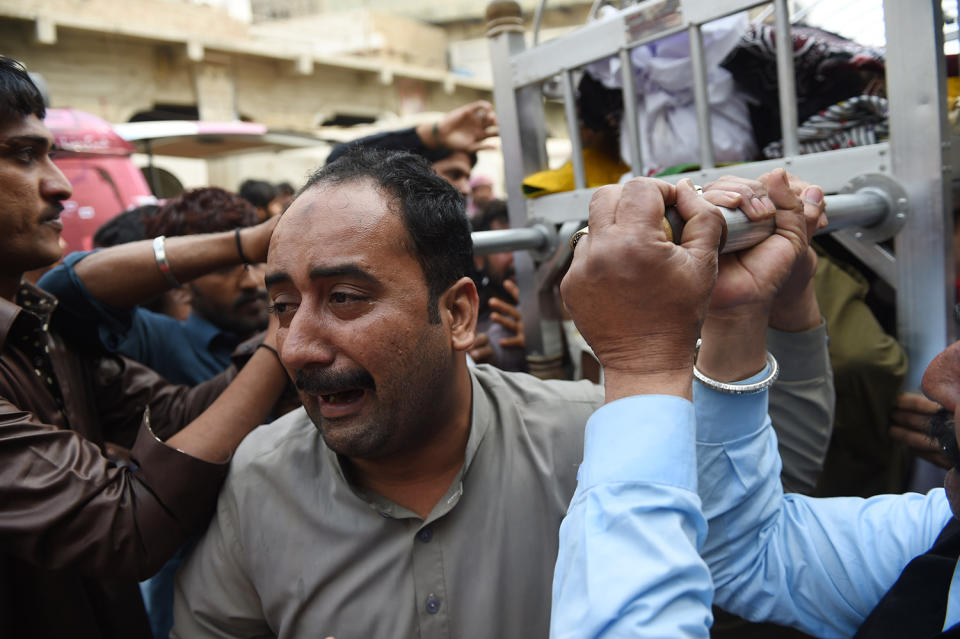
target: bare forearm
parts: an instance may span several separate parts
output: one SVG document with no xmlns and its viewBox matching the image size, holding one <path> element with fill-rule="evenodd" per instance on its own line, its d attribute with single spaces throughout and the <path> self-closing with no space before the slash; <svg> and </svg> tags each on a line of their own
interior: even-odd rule
<svg viewBox="0 0 960 639">
<path fill-rule="evenodd" d="M 78 262 L 74 268 L 76 274 L 95 298 L 104 303 L 120 308 L 127 308 L 143 302 L 172 287 L 158 266 L 152 239 L 112 247 L 93 253 Z M 238 250 L 235 231 L 165 238 L 164 250 L 171 275 L 181 284 L 222 267 L 240 264 L 244 257 L 253 262 L 265 261 L 271 233 L 276 222 L 275 218 L 256 226 L 243 228 L 239 231 L 243 257 Z"/>
<path fill-rule="evenodd" d="M 767 323 L 767 313 L 758 309 L 757 312 L 723 318 L 707 317 L 701 332 L 702 342 L 696 364 L 698 370 L 708 377 L 723 382 L 732 382 L 745 379 L 763 370 L 766 364 L 766 347 L 765 334 Z"/>
<path fill-rule="evenodd" d="M 90 254 L 75 265 L 75 272 L 93 296 L 102 302 L 120 308 L 126 308 L 140 303 L 170 288 L 170 284 L 158 267 L 155 257 L 152 240 L 142 240 Z M 167 260 L 173 276 L 180 282 L 185 282 L 220 267 L 236 264 L 240 262 L 232 232 L 214 234 L 168 238 L 164 244 Z"/>
<path fill-rule="evenodd" d="M 770 314 L 769 323 L 770 328 L 784 332 L 800 332 L 813 329 L 821 324 L 822 317 L 818 302 L 816 298 L 813 279 L 811 278 L 802 292 L 789 300 L 776 299 Z"/>
<path fill-rule="evenodd" d="M 259 348 L 233 381 L 206 411 L 165 443 L 193 456 L 208 461 L 220 463 L 226 461 L 247 434 L 265 421 L 271 409 L 283 390 L 288 378 L 275 355 L 264 348 Z"/>
<path fill-rule="evenodd" d="M 743 312 L 743 308 L 726 317 L 707 317 L 701 333 L 702 343 L 697 360 L 697 368 L 707 376 L 718 381 L 731 382 L 745 379 L 761 371 L 766 365 L 766 326 L 784 332 L 803 332 L 820 326 L 822 319 L 811 281 L 802 293 L 784 302 L 777 300 L 772 311 L 757 307 L 753 312 Z"/>
</svg>

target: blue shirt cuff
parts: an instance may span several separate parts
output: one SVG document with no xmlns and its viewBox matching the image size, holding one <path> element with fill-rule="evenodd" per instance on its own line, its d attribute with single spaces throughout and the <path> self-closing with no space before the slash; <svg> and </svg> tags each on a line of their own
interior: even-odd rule
<svg viewBox="0 0 960 639">
<path fill-rule="evenodd" d="M 584 460 L 578 474 L 579 488 L 587 490 L 594 486 L 606 483 L 647 481 L 697 491 L 697 477 L 695 441 L 696 428 L 693 403 L 677 396 L 659 395 L 640 395 L 621 399 L 605 405 L 596 411 L 588 421 L 585 434 Z"/>
<path fill-rule="evenodd" d="M 752 433 L 757 426 L 765 423 L 768 410 L 768 400 L 769 388 L 757 393 L 740 395 L 717 391 L 695 379 L 693 386 L 694 403 L 697 408 L 697 440 L 702 443 L 720 443 L 735 440 Z M 770 374 L 770 366 L 766 365 L 764 369 L 752 377 L 734 383 L 747 384 L 758 382 Z M 745 426 L 752 430 L 744 432 Z"/>
</svg>

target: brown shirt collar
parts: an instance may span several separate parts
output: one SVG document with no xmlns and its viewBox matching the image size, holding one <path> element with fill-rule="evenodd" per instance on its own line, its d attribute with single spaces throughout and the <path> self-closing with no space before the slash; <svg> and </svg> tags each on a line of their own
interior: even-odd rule
<svg viewBox="0 0 960 639">
<path fill-rule="evenodd" d="M 26 311 L 36 320 L 46 327 L 49 323 L 51 315 L 57 304 L 57 298 L 24 280 L 16 294 L 15 303 L 0 297 L 0 349 L 4 346 L 9 335 L 21 311 Z"/>
</svg>

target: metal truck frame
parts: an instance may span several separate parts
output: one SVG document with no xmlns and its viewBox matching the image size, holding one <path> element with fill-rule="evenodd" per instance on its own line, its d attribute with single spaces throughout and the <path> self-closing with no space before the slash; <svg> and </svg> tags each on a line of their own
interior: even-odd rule
<svg viewBox="0 0 960 639">
<path fill-rule="evenodd" d="M 502 142 L 507 198 L 512 230 L 474 234 L 477 251 L 517 250 L 515 259 L 531 372 L 547 375 L 557 372 L 563 357 L 563 340 L 555 285 L 570 256 L 567 240 L 585 221 L 593 189 L 586 188 L 574 99 L 573 72 L 593 61 L 619 55 L 628 71 L 630 48 L 686 30 L 690 37 L 700 141 L 700 170 L 666 179 L 690 177 L 700 185 L 726 173 L 752 178 L 780 166 L 824 188 L 833 236 L 896 290 L 898 338 L 911 359 L 905 389 L 917 388 L 923 371 L 932 358 L 956 337 L 951 185 L 960 147 L 950 136 L 947 117 L 943 17 L 939 1 L 884 1 L 886 37 L 886 80 L 889 105 L 890 137 L 886 143 L 804 155 L 798 153 L 796 100 L 788 1 L 774 0 L 778 79 L 784 158 L 714 169 L 701 25 L 729 14 L 772 3 L 750 0 L 647 0 L 610 19 L 585 25 L 558 38 L 530 48 L 525 47 L 523 22 L 517 2 L 497 0 L 487 6 L 488 33 L 494 78 L 494 96 Z M 571 144 L 576 190 L 528 200 L 522 193 L 523 176 L 547 168 L 542 83 L 559 76 Z M 624 126 L 628 127 L 630 166 L 641 167 L 632 73 L 624 73 Z M 895 250 L 891 254 L 878 243 L 893 237 Z"/>
</svg>

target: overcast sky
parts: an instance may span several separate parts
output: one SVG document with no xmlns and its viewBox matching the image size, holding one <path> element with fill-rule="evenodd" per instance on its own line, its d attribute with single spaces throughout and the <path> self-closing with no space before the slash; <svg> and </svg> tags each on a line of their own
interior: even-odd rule
<svg viewBox="0 0 960 639">
<path fill-rule="evenodd" d="M 820 26 L 862 44 L 873 46 L 883 46 L 885 42 L 884 33 L 882 0 L 799 0 L 798 4 L 808 10 L 805 21 L 814 26 Z M 946 29 L 947 33 L 956 33 L 957 0 L 943 0 L 942 4 L 945 16 L 950 23 Z M 957 53 L 959 48 L 955 39 L 946 45 L 947 53 Z"/>
</svg>

